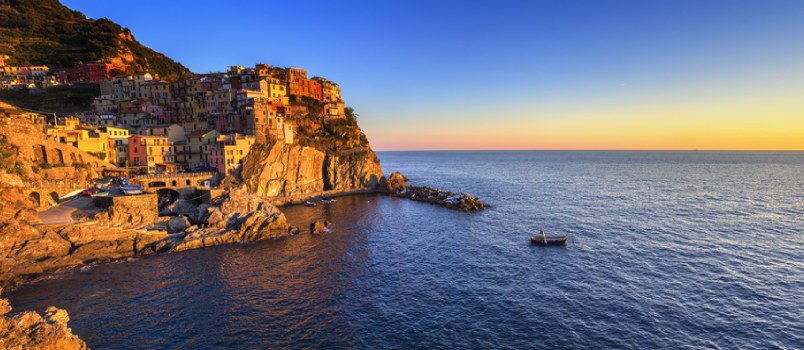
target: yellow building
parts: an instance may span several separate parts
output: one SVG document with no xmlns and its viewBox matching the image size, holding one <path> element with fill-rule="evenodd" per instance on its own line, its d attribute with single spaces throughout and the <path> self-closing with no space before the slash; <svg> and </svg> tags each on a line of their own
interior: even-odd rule
<svg viewBox="0 0 804 350">
<path fill-rule="evenodd" d="M 285 84 L 281 80 L 277 78 L 266 78 L 268 97 L 275 98 L 287 97 L 287 88 Z"/>
<path fill-rule="evenodd" d="M 121 128 L 111 127 L 105 127 L 105 131 L 114 146 L 114 163 L 118 166 L 126 166 L 129 159 L 128 156 L 128 146 L 129 130 Z"/>
<path fill-rule="evenodd" d="M 61 143 L 69 144 L 102 160 L 111 164 L 115 164 L 116 160 L 116 151 L 114 141 L 109 138 L 107 132 L 96 132 L 95 130 L 83 129 L 52 129 L 53 136 Z"/>
<path fill-rule="evenodd" d="M 217 140 L 219 145 L 218 150 L 222 149 L 222 157 L 216 157 L 214 156 L 208 157 L 212 165 L 218 167 L 219 171 L 227 175 L 231 175 L 240 165 L 240 160 L 247 155 L 251 147 L 255 142 L 255 137 L 252 135 L 246 135 L 230 134 L 228 135 L 220 135 Z M 215 162 L 215 160 L 223 160 L 221 161 Z M 219 164 L 223 162 L 222 166 Z"/>
<path fill-rule="evenodd" d="M 186 147 L 185 151 L 186 157 L 187 167 L 192 168 L 200 166 L 207 166 L 208 164 L 207 154 L 205 150 L 205 146 L 213 145 L 217 142 L 217 138 L 221 135 L 217 130 L 197 130 L 186 134 Z"/>
</svg>

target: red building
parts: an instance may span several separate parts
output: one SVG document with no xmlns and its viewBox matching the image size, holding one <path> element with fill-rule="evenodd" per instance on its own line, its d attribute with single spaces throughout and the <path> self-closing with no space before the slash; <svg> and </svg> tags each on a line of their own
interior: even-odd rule
<svg viewBox="0 0 804 350">
<path fill-rule="evenodd" d="M 290 95 L 305 96 L 319 100 L 323 100 L 323 91 L 320 81 L 307 79 L 307 74 L 306 70 L 298 68 L 288 68 L 286 71 L 286 76 L 285 78 L 288 83 L 288 92 Z"/>
<path fill-rule="evenodd" d="M 93 62 L 91 63 L 81 63 L 66 71 L 66 77 L 67 81 L 72 82 L 80 81 L 97 82 L 104 79 L 108 79 L 114 77 L 114 72 L 117 71 L 125 72 L 127 66 L 117 64 L 101 62 Z"/>
</svg>

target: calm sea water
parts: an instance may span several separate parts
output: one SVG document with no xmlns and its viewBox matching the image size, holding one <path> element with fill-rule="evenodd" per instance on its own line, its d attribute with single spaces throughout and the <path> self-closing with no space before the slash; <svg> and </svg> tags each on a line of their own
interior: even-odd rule
<svg viewBox="0 0 804 350">
<path fill-rule="evenodd" d="M 385 171 L 401 170 L 415 183 L 474 193 L 493 206 L 487 211 L 469 215 L 421 203 L 379 196 L 348 197 L 326 206 L 287 208 L 287 216 L 301 227 L 320 216 L 334 222 L 334 231 L 322 236 L 303 234 L 271 241 L 216 247 L 177 254 L 166 254 L 85 269 L 27 286 L 9 295 L 17 311 L 57 305 L 70 311 L 72 329 L 94 349 L 180 348 L 185 349 L 249 348 L 385 348 L 389 349 L 484 348 L 804 348 L 804 153 L 685 152 L 380 152 Z M 572 240 L 565 248 L 529 246 L 527 238 L 542 226 L 550 233 L 568 233 Z"/>
</svg>

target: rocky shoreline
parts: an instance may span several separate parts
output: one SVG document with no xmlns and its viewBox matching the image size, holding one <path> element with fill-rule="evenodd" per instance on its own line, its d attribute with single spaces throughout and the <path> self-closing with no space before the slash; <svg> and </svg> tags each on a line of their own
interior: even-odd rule
<svg viewBox="0 0 804 350">
<path fill-rule="evenodd" d="M 231 189 L 211 203 L 196 205 L 184 204 L 179 213 L 160 217 L 156 205 L 156 195 L 126 197 L 90 218 L 84 218 L 79 224 L 61 225 L 42 225 L 36 226 L 24 221 L 11 221 L 2 227 L 4 233 L 0 238 L 0 252 L 3 256 L 0 265 L 2 276 L 0 286 L 13 287 L 20 283 L 33 281 L 45 275 L 85 265 L 110 262 L 124 259 L 132 256 L 174 251 L 181 251 L 215 245 L 245 241 L 255 241 L 287 235 L 299 231 L 289 225 L 283 213 L 273 205 L 242 190 Z"/>
<path fill-rule="evenodd" d="M 79 219 L 77 224 L 49 225 L 35 225 L 33 219 L 8 221 L 2 228 L 5 234 L 0 236 L 0 252 L 4 255 L 0 261 L 0 286 L 12 288 L 21 283 L 35 281 L 47 275 L 86 265 L 119 261 L 133 256 L 167 252 L 175 252 L 237 242 L 262 240 L 290 235 L 302 232 L 299 228 L 290 226 L 281 210 L 270 201 L 240 189 L 233 188 L 223 191 L 209 203 L 200 204 L 180 199 L 169 206 L 157 208 L 157 194 L 115 198 L 115 202 L 92 216 Z M 369 193 L 385 193 L 396 197 L 430 203 L 465 212 L 482 210 L 487 206 L 474 196 L 424 187 L 407 185 L 404 176 L 397 172 L 390 176 L 386 191 L 360 190 L 334 193 L 330 195 L 313 194 L 304 198 L 310 199 Z M 292 205 L 302 203 L 300 198 L 275 204 Z M 320 234 L 321 228 L 311 230 Z"/>
<path fill-rule="evenodd" d="M 43 315 L 30 311 L 23 312 L 13 316 L 7 316 L 12 310 L 7 300 L 0 298 L 0 349 L 53 349 L 76 350 L 88 349 L 87 345 L 77 336 L 73 334 L 67 324 L 69 317 L 66 311 L 50 306 Z M 2 293 L 2 287 L 0 287 L 0 293 Z"/>
<path fill-rule="evenodd" d="M 448 208 L 467 212 L 484 210 L 487 206 L 479 199 L 467 193 L 457 193 L 433 188 L 426 186 L 411 186 L 406 184 L 408 179 L 398 172 L 393 172 L 388 180 L 388 186 L 390 195 L 401 198 L 430 203 Z"/>
</svg>

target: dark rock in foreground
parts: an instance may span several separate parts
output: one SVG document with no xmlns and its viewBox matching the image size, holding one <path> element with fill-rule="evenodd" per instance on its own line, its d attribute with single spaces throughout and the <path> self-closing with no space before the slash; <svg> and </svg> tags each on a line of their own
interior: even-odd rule
<svg viewBox="0 0 804 350">
<path fill-rule="evenodd" d="M 87 345 L 70 331 L 67 325 L 69 318 L 67 311 L 50 306 L 43 315 L 30 311 L 21 313 L 12 317 L 5 317 L 12 309 L 5 299 L 0 299 L 0 349 L 23 349 L 37 350 L 54 349 L 77 350 L 88 349 Z"/>
</svg>

